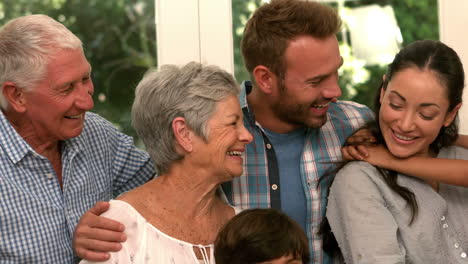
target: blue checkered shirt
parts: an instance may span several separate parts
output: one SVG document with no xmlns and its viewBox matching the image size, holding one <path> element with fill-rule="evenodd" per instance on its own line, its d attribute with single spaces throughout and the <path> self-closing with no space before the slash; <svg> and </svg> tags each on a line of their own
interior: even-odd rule
<svg viewBox="0 0 468 264">
<path fill-rule="evenodd" d="M 131 138 L 121 133 L 102 117 L 87 112 L 83 132 L 77 137 L 61 143 L 62 161 L 63 192 L 61 189 L 56 175 L 50 162 L 31 148 L 16 131 L 0 111 L 0 263 L 37 263 L 60 264 L 72 263 L 76 261 L 72 247 L 72 238 L 75 227 L 81 216 L 98 201 L 111 199 L 123 192 L 138 186 L 152 178 L 154 168 L 147 153 L 136 148 Z"/>
<path fill-rule="evenodd" d="M 322 241 L 320 236 L 316 234 L 319 229 L 320 223 L 325 214 L 328 191 L 326 187 L 333 175 L 318 183 L 319 178 L 327 172 L 334 162 L 341 160 L 341 149 L 347 137 L 373 117 L 372 112 L 365 106 L 347 101 L 339 101 L 330 105 L 327 116 L 329 120 L 320 128 L 308 128 L 300 166 L 301 174 L 308 210 L 306 215 L 307 237 L 308 235 L 312 263 L 331 263 L 330 259 L 322 250 Z M 276 208 L 281 209 L 280 185 L 278 165 L 273 146 L 264 133 L 260 124 L 256 122 L 253 113 L 249 112 L 246 96 L 252 88 L 250 82 L 243 82 L 240 101 L 244 116 L 244 124 L 254 138 L 252 143 L 247 145 L 244 160 L 244 174 L 240 177 L 236 178 L 229 184 L 224 184 L 223 188 L 227 197 L 233 204 L 242 208 Z"/>
</svg>

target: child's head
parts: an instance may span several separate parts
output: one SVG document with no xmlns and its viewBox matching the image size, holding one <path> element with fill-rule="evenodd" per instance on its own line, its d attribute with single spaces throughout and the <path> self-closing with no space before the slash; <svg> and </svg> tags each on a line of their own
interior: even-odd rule
<svg viewBox="0 0 468 264">
<path fill-rule="evenodd" d="M 299 225 L 283 213 L 273 209 L 253 209 L 243 211 L 228 222 L 219 233 L 215 243 L 215 249 L 214 253 L 217 264 L 244 264 L 267 263 L 276 264 L 285 263 L 296 264 L 309 262 L 310 256 L 307 237 Z"/>
</svg>

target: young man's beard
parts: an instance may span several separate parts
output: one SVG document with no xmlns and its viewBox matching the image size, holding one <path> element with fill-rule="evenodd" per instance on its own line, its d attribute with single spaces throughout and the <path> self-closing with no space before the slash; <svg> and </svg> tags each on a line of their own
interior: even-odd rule
<svg viewBox="0 0 468 264">
<path fill-rule="evenodd" d="M 310 108 L 312 107 L 313 103 L 303 104 L 296 103 L 288 101 L 288 93 L 283 81 L 280 80 L 278 83 L 280 94 L 280 100 L 273 105 L 272 104 L 272 109 L 275 114 L 278 118 L 284 122 L 302 127 L 319 128 L 324 125 L 327 119 L 326 113 L 323 117 L 315 117 L 311 116 Z"/>
</svg>

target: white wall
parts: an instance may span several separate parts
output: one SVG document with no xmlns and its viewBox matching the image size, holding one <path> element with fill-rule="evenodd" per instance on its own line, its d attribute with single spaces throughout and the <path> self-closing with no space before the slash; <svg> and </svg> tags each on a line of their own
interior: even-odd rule
<svg viewBox="0 0 468 264">
<path fill-rule="evenodd" d="M 196 61 L 207 64 L 215 64 L 233 74 L 234 72 L 232 25 L 232 11 L 231 0 L 156 0 L 155 4 L 158 65 L 169 64 L 184 64 L 190 61 Z"/>
<path fill-rule="evenodd" d="M 468 36 L 467 32 L 468 28 L 468 17 L 467 13 L 468 9 L 468 0 L 439 0 L 439 20 L 440 40 L 454 49 L 459 54 L 465 69 L 466 80 L 468 77 Z M 463 97 L 464 105 L 460 112 L 460 134 L 468 134 L 468 89 L 466 86 Z"/>
</svg>

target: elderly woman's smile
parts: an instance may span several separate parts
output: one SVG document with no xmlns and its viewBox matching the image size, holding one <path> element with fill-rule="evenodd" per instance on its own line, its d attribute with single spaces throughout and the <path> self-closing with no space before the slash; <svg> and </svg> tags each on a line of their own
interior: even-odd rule
<svg viewBox="0 0 468 264">
<path fill-rule="evenodd" d="M 147 73 L 137 87 L 132 112 L 133 126 L 143 141 L 158 171 L 158 176 L 152 180 L 110 202 L 111 206 L 106 215 L 127 225 L 128 239 L 122 245 L 125 250 L 111 253 L 114 261 L 118 259 L 120 263 L 128 263 L 128 259 L 132 259 L 132 263 L 173 263 L 214 264 L 213 245 L 216 236 L 221 227 L 240 210 L 227 203 L 220 187 L 222 183 L 242 175 L 245 146 L 252 141 L 252 136 L 244 126 L 242 113 L 237 96 L 240 90 L 233 76 L 216 66 L 206 66 L 193 62 L 182 67 L 167 65 Z"/>
<path fill-rule="evenodd" d="M 207 121 L 208 141 L 204 142 L 200 137 L 200 146 L 194 146 L 194 155 L 197 155 L 199 159 L 203 159 L 200 165 L 204 167 L 208 167 L 212 168 L 215 174 L 225 174 L 231 177 L 241 176 L 243 169 L 242 165 L 243 161 L 243 154 L 245 150 L 245 145 L 249 143 L 252 139 L 251 135 L 244 126 L 242 112 L 237 97 L 233 95 L 231 95 L 217 103 L 215 111 L 212 117 Z"/>
</svg>

